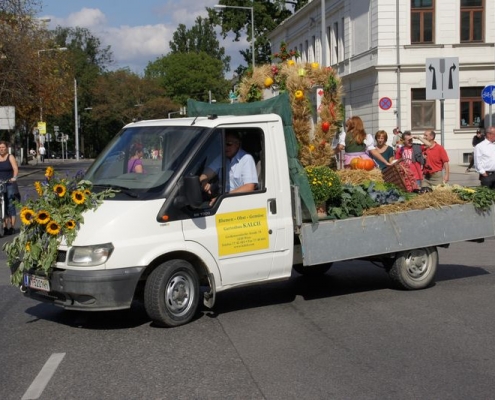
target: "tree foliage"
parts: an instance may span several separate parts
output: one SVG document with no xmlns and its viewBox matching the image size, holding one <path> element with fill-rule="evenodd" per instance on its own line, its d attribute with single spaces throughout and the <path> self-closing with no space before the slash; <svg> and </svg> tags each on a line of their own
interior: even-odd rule
<svg viewBox="0 0 495 400">
<path fill-rule="evenodd" d="M 216 34 L 209 19 L 205 19 L 201 17 L 197 17 L 195 24 L 189 31 L 184 24 L 180 24 L 178 28 L 173 35 L 173 40 L 169 42 L 170 49 L 172 54 L 179 53 L 195 53 L 204 52 L 222 61 L 224 65 L 224 71 L 227 72 L 230 70 L 230 63 L 231 57 L 225 55 L 225 48 L 219 46 L 219 42 L 216 37 Z"/>
<path fill-rule="evenodd" d="M 117 132 L 125 125 L 135 120 L 146 119 L 165 118 L 169 112 L 178 110 L 180 106 L 164 96 L 164 90 L 148 78 L 141 77 L 127 69 L 121 69 L 116 71 L 106 72 L 98 77 L 91 91 L 92 105 L 91 109 L 81 114 L 82 118 L 81 142 L 85 149 L 85 153 L 90 156 L 98 154 Z"/>
<path fill-rule="evenodd" d="M 66 111 L 67 101 L 70 97 L 70 93 L 67 89 L 67 81 L 71 70 L 66 59 L 50 36 L 43 23 L 33 18 L 40 4 L 36 1 L 6 0 L 0 3 L 0 100 L 3 105 L 15 105 L 17 118 L 28 122 L 29 126 L 33 125 L 43 111 L 55 114 L 61 114 Z"/>
<path fill-rule="evenodd" d="M 213 24 L 221 27 L 221 35 L 225 39 L 230 32 L 234 34 L 234 41 L 238 41 L 242 35 L 247 35 L 248 42 L 251 42 L 251 25 L 253 22 L 249 10 L 245 10 L 227 7 L 231 6 L 244 7 L 249 6 L 253 6 L 255 45 L 255 60 L 256 64 L 270 63 L 270 46 L 266 35 L 286 19 L 292 15 L 292 11 L 286 6 L 288 2 L 281 0 L 261 0 L 247 4 L 242 0 L 220 0 L 218 4 L 228 6 L 220 11 L 213 8 L 207 8 L 208 14 L 210 19 Z M 252 57 L 250 48 L 240 52 L 242 53 L 247 65 L 251 64 Z M 292 1 L 288 4 L 293 4 L 295 12 L 306 4 L 309 0 L 300 0 L 298 1 Z M 235 72 L 242 72 L 245 68 L 240 68 Z"/>
<path fill-rule="evenodd" d="M 168 55 L 148 64 L 145 71 L 145 76 L 156 80 L 161 87 L 164 88 L 166 96 L 171 98 L 176 103 L 185 105 L 188 98 L 192 98 L 202 101 L 208 101 L 210 97 L 210 91 L 213 98 L 220 100 L 226 99 L 228 94 L 229 88 L 228 82 L 223 78 L 223 65 L 221 61 L 204 52 L 197 53 L 176 53 Z"/>
</svg>

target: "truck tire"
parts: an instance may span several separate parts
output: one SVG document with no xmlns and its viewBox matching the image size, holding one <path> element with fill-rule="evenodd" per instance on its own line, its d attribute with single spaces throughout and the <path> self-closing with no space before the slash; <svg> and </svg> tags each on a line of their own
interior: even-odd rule
<svg viewBox="0 0 495 400">
<path fill-rule="evenodd" d="M 295 264 L 293 265 L 293 269 L 298 273 L 305 276 L 316 276 L 325 274 L 332 266 L 334 264 L 330 262 L 331 263 L 327 263 L 313 266 L 308 266 L 306 267 L 301 264 Z"/>
<path fill-rule="evenodd" d="M 438 253 L 436 247 L 427 247 L 418 249 L 410 250 L 398 253 L 394 263 L 388 272 L 391 279 L 399 288 L 409 290 L 416 290 L 425 288 L 433 284 L 438 264 Z"/>
<path fill-rule="evenodd" d="M 157 267 L 149 276 L 146 283 L 144 297 L 145 308 L 149 317 L 156 325 L 166 327 L 173 327 L 182 325 L 187 323 L 193 318 L 197 311 L 199 300 L 199 281 L 198 276 L 195 270 L 188 261 L 178 260 L 170 260 Z"/>
</svg>

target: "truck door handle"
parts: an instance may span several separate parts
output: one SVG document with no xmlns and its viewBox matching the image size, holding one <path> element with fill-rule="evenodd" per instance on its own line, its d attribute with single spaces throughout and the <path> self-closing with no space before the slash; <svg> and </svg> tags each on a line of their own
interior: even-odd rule
<svg viewBox="0 0 495 400">
<path fill-rule="evenodd" d="M 273 215 L 277 214 L 277 208 L 276 199 L 271 198 L 273 199 L 268 199 L 268 204 L 269 212 Z"/>
</svg>

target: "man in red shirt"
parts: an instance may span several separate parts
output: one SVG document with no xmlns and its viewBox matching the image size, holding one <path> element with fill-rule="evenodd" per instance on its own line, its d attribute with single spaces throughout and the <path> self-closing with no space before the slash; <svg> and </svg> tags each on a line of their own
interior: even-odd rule
<svg viewBox="0 0 495 400">
<path fill-rule="evenodd" d="M 423 171 L 424 175 L 424 178 L 422 182 L 422 187 L 429 187 L 449 182 L 449 159 L 446 150 L 439 144 L 435 142 L 436 133 L 432 130 L 426 130 L 422 138 L 417 136 L 415 138 L 420 140 L 423 144 L 423 152 L 426 160 Z"/>
</svg>

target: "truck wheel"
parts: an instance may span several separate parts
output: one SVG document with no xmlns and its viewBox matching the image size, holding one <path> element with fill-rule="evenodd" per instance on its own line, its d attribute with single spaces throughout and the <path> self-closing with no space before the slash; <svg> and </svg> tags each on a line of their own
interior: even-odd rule
<svg viewBox="0 0 495 400">
<path fill-rule="evenodd" d="M 197 310 L 199 301 L 199 280 L 196 272 L 192 265 L 186 261 L 182 260 L 170 260 L 157 267 L 149 276 L 146 283 L 144 297 L 145 308 L 148 315 L 156 325 L 167 327 L 174 327 L 188 323 L 194 316 Z"/>
<path fill-rule="evenodd" d="M 331 263 L 322 264 L 313 266 L 309 266 L 305 267 L 301 264 L 297 264 L 293 265 L 293 269 L 298 273 L 305 276 L 316 276 L 325 274 L 332 266 L 334 264 L 330 262 Z"/>
<path fill-rule="evenodd" d="M 433 283 L 438 264 L 438 253 L 436 247 L 423 248 L 405 251 L 397 254 L 395 261 L 389 271 L 389 275 L 392 280 L 398 287 L 408 290 L 414 290 L 426 288 Z"/>
</svg>

